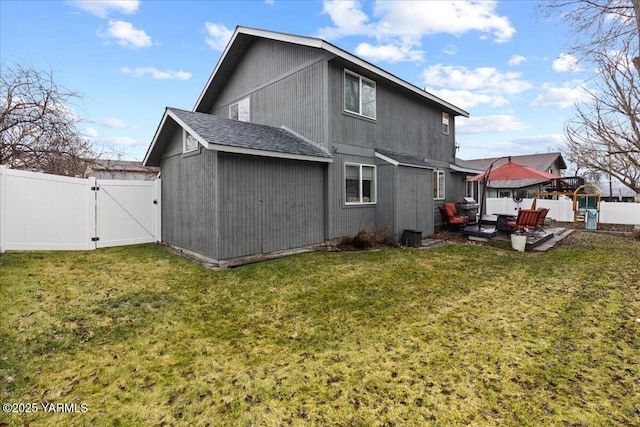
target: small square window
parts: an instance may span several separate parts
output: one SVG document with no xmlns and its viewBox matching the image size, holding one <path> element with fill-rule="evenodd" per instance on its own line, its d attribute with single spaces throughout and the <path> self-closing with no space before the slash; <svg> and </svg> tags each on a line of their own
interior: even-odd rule
<svg viewBox="0 0 640 427">
<path fill-rule="evenodd" d="M 229 119 L 236 120 L 246 122 L 250 122 L 250 99 L 251 98 L 247 97 L 229 106 Z"/>
<path fill-rule="evenodd" d="M 345 193 L 345 203 L 349 205 L 360 204 L 376 204 L 376 167 L 372 165 L 355 164 L 351 163 L 345 163 L 345 173 L 344 177 Z"/>
<path fill-rule="evenodd" d="M 183 151 L 184 153 L 191 152 L 197 150 L 199 146 L 199 142 L 198 141 L 195 137 L 185 130 L 184 133 Z"/>
<path fill-rule="evenodd" d="M 446 135 L 449 135 L 449 114 L 443 112 L 442 115 L 442 133 Z"/>
</svg>

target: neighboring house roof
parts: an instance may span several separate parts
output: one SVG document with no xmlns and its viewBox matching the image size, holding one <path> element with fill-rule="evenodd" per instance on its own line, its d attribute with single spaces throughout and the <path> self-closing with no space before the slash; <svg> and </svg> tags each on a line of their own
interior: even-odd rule
<svg viewBox="0 0 640 427">
<path fill-rule="evenodd" d="M 436 167 L 428 162 L 426 159 L 420 157 L 395 153 L 384 150 L 376 150 L 375 155 L 379 158 L 383 160 L 396 166 L 403 166 L 419 168 L 426 169 L 435 169 Z"/>
<path fill-rule="evenodd" d="M 381 77 L 386 80 L 443 107 L 452 114 L 469 117 L 469 113 L 462 109 L 416 86 L 411 84 L 380 68 L 321 39 L 238 26 L 231 38 L 194 107 L 194 111 L 208 112 L 217 96 L 225 86 L 225 79 L 218 77 L 232 74 L 238 61 L 253 41 L 259 38 L 273 40 L 313 48 L 321 49 Z"/>
<path fill-rule="evenodd" d="M 560 152 L 552 152 L 550 153 L 536 154 L 515 156 L 511 156 L 511 160 L 516 163 L 520 164 L 543 171 L 547 171 L 557 160 L 559 169 L 566 169 L 567 166 Z M 500 157 L 494 157 L 492 158 L 488 158 L 468 160 L 465 162 L 481 169 L 483 171 L 487 169 L 491 163 Z M 500 166 L 509 160 L 505 158 L 497 161 L 494 165 L 494 167 Z"/>
<path fill-rule="evenodd" d="M 88 161 L 84 175 L 85 178 L 89 177 L 93 177 L 101 179 L 120 179 L 143 180 L 150 180 L 155 179 L 160 171 L 159 167 L 144 166 L 142 162 L 137 161 L 121 160 L 100 159 L 96 160 Z"/>
<path fill-rule="evenodd" d="M 204 113 L 187 111 L 174 108 L 167 108 L 160 125 L 145 158 L 145 164 L 154 165 L 160 165 L 160 155 L 171 141 L 176 130 L 183 128 L 195 137 L 205 148 L 218 151 L 302 160 L 326 162 L 332 162 L 331 155 L 319 145 L 285 128 L 279 128 L 234 120 Z"/>
</svg>

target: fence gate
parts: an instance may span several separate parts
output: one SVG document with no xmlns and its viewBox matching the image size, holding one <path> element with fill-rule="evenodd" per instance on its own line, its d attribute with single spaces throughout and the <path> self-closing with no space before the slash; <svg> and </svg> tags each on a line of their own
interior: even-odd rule
<svg viewBox="0 0 640 427">
<path fill-rule="evenodd" d="M 161 241 L 160 216 L 160 180 L 148 181 L 104 180 L 74 178 L 15 170 L 0 166 L 0 251 L 11 250 L 84 250 L 104 247 Z"/>
</svg>

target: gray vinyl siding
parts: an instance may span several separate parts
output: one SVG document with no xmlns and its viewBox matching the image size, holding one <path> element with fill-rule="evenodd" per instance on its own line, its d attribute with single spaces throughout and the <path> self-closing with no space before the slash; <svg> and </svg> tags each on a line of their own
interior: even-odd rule
<svg viewBox="0 0 640 427">
<path fill-rule="evenodd" d="M 421 231 L 423 236 L 433 234 L 433 186 L 432 182 L 433 178 L 433 174 L 431 170 L 403 167 L 399 167 L 397 175 L 397 207 L 396 211 L 398 228 L 396 237 L 399 239 L 404 229 Z"/>
<path fill-rule="evenodd" d="M 219 162 L 220 184 L 220 260 L 295 248 L 321 243 L 324 239 L 325 164 L 220 153 Z"/>
<path fill-rule="evenodd" d="M 432 194 L 433 176 L 432 170 L 390 165 L 380 161 L 377 168 L 378 174 L 378 190 L 380 194 L 377 210 L 377 228 L 385 230 L 385 235 L 397 241 L 401 239 L 404 230 L 416 230 L 421 231 L 423 236 L 431 235 L 434 229 L 433 224 L 434 219 L 433 215 L 434 203 Z"/>
<path fill-rule="evenodd" d="M 162 194 L 162 241 L 187 249 L 214 259 L 218 259 L 217 244 L 218 240 L 217 229 L 217 172 L 217 153 L 201 148 L 197 153 L 182 154 L 182 130 L 175 133 L 172 143 L 165 154 L 161 162 L 163 183 Z"/>
<path fill-rule="evenodd" d="M 355 163 L 372 165 L 376 165 L 375 158 L 341 154 L 336 153 L 334 156 L 334 162 L 329 165 L 329 173 L 332 179 L 329 182 L 329 214 L 330 218 L 329 229 L 329 238 L 336 238 L 358 234 L 359 231 L 367 231 L 372 232 L 376 231 L 376 212 L 377 204 L 367 205 L 345 205 L 344 174 L 344 163 Z M 380 192 L 378 189 L 378 201 L 380 197 Z"/>
<path fill-rule="evenodd" d="M 246 52 L 213 107 L 210 113 L 227 118 L 229 105 L 243 98 L 250 97 L 250 122 L 278 127 L 283 125 L 318 143 L 326 142 L 324 119 L 326 115 L 323 99 L 325 91 L 326 53 L 319 50 L 264 40 L 260 40 L 254 43 Z"/>
<path fill-rule="evenodd" d="M 329 140 L 341 143 L 379 149 L 449 162 L 454 161 L 454 118 L 451 114 L 449 119 L 450 129 L 449 135 L 442 134 L 442 108 L 402 89 L 389 84 L 365 73 L 360 74 L 376 82 L 376 119 L 373 120 L 344 112 L 343 101 L 343 77 L 345 68 L 357 73 L 362 72 L 339 61 L 329 61 L 328 71 L 329 75 L 329 117 L 331 133 Z"/>
<path fill-rule="evenodd" d="M 391 239 L 395 241 L 399 238 L 396 217 L 397 196 L 396 189 L 396 175 L 397 167 L 378 160 L 377 169 L 377 177 L 378 201 L 376 211 L 376 223 L 384 237 Z"/>
</svg>

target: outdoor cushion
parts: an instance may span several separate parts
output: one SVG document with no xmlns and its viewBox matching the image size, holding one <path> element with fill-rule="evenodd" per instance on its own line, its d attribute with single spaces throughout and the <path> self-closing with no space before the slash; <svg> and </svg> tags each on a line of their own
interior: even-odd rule
<svg viewBox="0 0 640 427">
<path fill-rule="evenodd" d="M 537 228 L 538 220 L 540 216 L 541 212 L 539 210 L 527 209 L 521 209 L 518 211 L 518 215 L 515 221 L 509 221 L 505 224 L 509 227 L 516 230 L 534 230 Z"/>
</svg>

